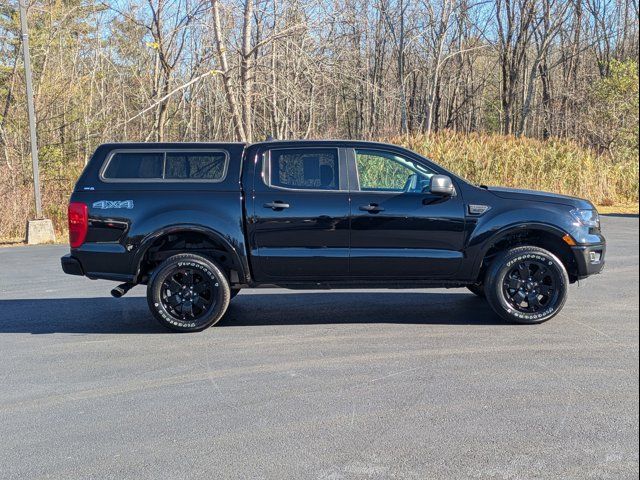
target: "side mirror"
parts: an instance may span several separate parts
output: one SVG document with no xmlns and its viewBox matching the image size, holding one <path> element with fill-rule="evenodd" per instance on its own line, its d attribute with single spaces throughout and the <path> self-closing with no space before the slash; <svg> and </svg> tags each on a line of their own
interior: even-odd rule
<svg viewBox="0 0 640 480">
<path fill-rule="evenodd" d="M 443 196 L 452 196 L 455 192 L 454 184 L 449 176 L 443 175 L 433 175 L 431 178 L 431 185 L 429 191 L 430 193 Z"/>
</svg>

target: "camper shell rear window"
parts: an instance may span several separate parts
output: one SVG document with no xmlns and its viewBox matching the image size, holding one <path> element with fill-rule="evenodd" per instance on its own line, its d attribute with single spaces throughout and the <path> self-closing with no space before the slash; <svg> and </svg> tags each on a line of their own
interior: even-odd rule
<svg viewBox="0 0 640 480">
<path fill-rule="evenodd" d="M 141 150 L 115 150 L 108 155 L 101 170 L 100 177 L 105 182 L 222 182 L 225 178 L 227 173 L 229 160 L 227 151 L 221 150 L 195 150 L 191 149 Z"/>
</svg>

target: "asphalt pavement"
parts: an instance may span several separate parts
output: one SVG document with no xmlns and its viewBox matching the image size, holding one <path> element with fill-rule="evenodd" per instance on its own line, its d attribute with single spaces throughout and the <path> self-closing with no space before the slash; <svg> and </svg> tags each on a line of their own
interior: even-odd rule
<svg viewBox="0 0 640 480">
<path fill-rule="evenodd" d="M 219 325 L 198 334 L 172 334 L 163 329 L 147 310 L 144 287 L 137 287 L 121 300 L 108 296 L 113 283 L 63 275 L 58 258 L 68 250 L 61 246 L 0 248 L 0 478 L 224 479 L 228 478 L 305 479 L 451 478 L 534 479 L 638 478 L 638 401 L 639 253 L 637 216 L 606 216 L 602 221 L 609 244 L 606 272 L 572 287 L 564 313 L 539 326 L 508 325 L 499 320 L 482 300 L 464 290 L 358 291 L 300 292 L 273 289 L 241 292 Z"/>
</svg>

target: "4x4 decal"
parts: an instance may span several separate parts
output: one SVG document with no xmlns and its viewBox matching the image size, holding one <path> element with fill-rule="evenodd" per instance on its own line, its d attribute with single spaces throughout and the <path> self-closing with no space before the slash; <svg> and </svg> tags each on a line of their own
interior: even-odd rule
<svg viewBox="0 0 640 480">
<path fill-rule="evenodd" d="M 126 200 L 122 201 L 116 200 L 115 201 L 109 200 L 101 200 L 93 203 L 92 207 L 96 209 L 134 209 L 134 204 L 133 200 Z"/>
</svg>

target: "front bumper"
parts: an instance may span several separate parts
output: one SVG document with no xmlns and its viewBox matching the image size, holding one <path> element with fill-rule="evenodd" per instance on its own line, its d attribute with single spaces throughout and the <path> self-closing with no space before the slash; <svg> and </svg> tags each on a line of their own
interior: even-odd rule
<svg viewBox="0 0 640 480">
<path fill-rule="evenodd" d="M 582 279 L 595 274 L 601 273 L 605 265 L 606 244 L 602 243 L 602 244 L 573 246 L 572 248 L 577 266 L 578 278 Z"/>
<path fill-rule="evenodd" d="M 83 276 L 85 274 L 81 264 L 79 260 L 69 254 L 62 256 L 61 261 L 62 269 L 66 274 Z"/>
</svg>

